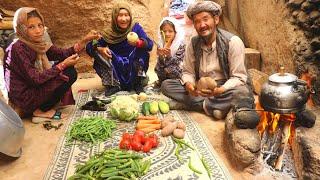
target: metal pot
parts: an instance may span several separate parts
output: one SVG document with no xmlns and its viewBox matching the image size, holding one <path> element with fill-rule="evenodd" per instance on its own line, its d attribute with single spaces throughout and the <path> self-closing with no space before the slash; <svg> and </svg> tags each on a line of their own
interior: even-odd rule
<svg viewBox="0 0 320 180">
<path fill-rule="evenodd" d="M 307 89 L 307 85 L 305 81 L 298 79 L 298 77 L 292 74 L 288 73 L 284 73 L 284 69 L 282 66 L 280 69 L 280 73 L 272 74 L 274 75 L 269 76 L 268 82 L 263 85 L 261 91 L 259 98 L 262 107 L 267 111 L 284 114 L 287 113 L 295 113 L 304 110 L 309 96 L 309 90 Z"/>
<path fill-rule="evenodd" d="M 24 138 L 25 131 L 22 120 L 21 119 L 11 107 L 1 100 L 0 101 L 0 152 L 6 155 L 13 157 L 18 157 L 21 155 L 22 149 L 21 150 L 23 140 Z"/>
</svg>

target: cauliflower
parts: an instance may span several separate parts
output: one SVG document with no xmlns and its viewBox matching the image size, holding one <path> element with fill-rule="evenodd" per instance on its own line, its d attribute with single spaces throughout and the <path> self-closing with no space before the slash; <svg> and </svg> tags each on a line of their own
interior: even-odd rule
<svg viewBox="0 0 320 180">
<path fill-rule="evenodd" d="M 137 118 L 137 117 L 139 113 L 139 105 L 137 101 L 132 98 L 128 97 L 130 96 L 126 96 L 122 95 L 124 96 L 117 96 L 110 104 L 110 112 L 112 116 L 112 117 L 117 118 L 122 121 L 131 121 Z"/>
</svg>

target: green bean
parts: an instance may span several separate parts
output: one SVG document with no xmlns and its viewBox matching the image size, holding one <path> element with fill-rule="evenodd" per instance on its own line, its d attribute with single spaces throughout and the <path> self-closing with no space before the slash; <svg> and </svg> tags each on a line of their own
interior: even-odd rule
<svg viewBox="0 0 320 180">
<path fill-rule="evenodd" d="M 122 166 L 117 166 L 117 168 L 122 169 L 127 167 L 130 166 L 133 160 L 131 158 L 130 161 L 125 163 L 126 164 L 120 165 Z"/>
<path fill-rule="evenodd" d="M 201 161 L 206 170 L 209 177 L 210 179 L 211 177 L 211 172 L 209 167 L 203 156 L 202 155 Z"/>
<path fill-rule="evenodd" d="M 128 178 L 121 176 L 115 176 L 107 178 L 107 180 L 130 180 Z"/>
<path fill-rule="evenodd" d="M 198 170 L 194 167 L 192 166 L 191 161 L 191 156 L 189 160 L 188 167 L 194 172 L 200 174 L 202 174 L 202 172 Z"/>
<path fill-rule="evenodd" d="M 177 148 L 175 150 L 175 154 L 177 158 L 181 163 L 182 161 L 182 159 L 180 155 L 181 144 L 177 144 Z"/>
<path fill-rule="evenodd" d="M 118 171 L 114 171 L 114 172 L 103 174 L 105 173 L 101 174 L 101 176 L 99 177 L 105 178 L 115 176 L 119 174 L 119 172 Z"/>
</svg>

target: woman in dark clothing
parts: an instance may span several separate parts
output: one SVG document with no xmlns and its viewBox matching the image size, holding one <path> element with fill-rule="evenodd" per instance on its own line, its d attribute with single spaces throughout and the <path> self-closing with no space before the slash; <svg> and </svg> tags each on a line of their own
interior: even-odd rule
<svg viewBox="0 0 320 180">
<path fill-rule="evenodd" d="M 131 91 L 133 88 L 138 94 L 144 90 L 142 84 L 145 79 L 145 75 L 149 66 L 149 53 L 152 49 L 153 43 L 151 39 L 146 34 L 140 24 L 134 22 L 130 8 L 127 3 L 122 2 L 117 4 L 113 7 L 112 14 L 112 18 L 111 27 L 105 30 L 102 38 L 96 43 L 97 49 L 92 43 L 88 43 L 86 47 L 87 53 L 94 58 L 94 68 L 99 76 L 101 77 L 103 85 L 106 87 L 106 91 L 105 95 L 108 96 L 113 94 L 121 90 Z M 139 38 L 137 41 L 133 42 L 127 40 L 127 35 L 131 32 L 135 32 Z M 100 55 L 104 56 L 101 59 Z M 102 59 L 107 59 L 106 62 Z"/>
<path fill-rule="evenodd" d="M 51 117 L 59 118 L 59 114 L 53 108 L 64 96 L 63 101 L 64 105 L 75 104 L 70 87 L 76 81 L 77 74 L 73 66 L 77 63 L 78 59 L 77 53 L 81 51 L 87 42 L 99 37 L 96 32 L 92 31 L 82 40 L 71 48 L 65 49 L 59 49 L 53 45 L 44 38 L 45 27 L 43 18 L 36 8 L 23 7 L 16 11 L 14 18 L 14 28 L 18 39 L 13 42 L 6 50 L 4 58 L 4 72 L 6 87 L 8 91 L 9 102 L 22 111 L 22 115 L 32 115 L 38 117 L 52 118 Z M 53 61 L 56 63 L 52 66 L 49 61 Z"/>
</svg>

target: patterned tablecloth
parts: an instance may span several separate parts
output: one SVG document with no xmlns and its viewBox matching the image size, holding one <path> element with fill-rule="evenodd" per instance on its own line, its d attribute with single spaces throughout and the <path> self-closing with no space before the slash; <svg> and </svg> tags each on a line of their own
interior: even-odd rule
<svg viewBox="0 0 320 180">
<path fill-rule="evenodd" d="M 207 174 L 206 171 L 201 162 L 201 157 L 203 156 L 207 162 L 211 171 L 212 175 L 211 179 L 232 179 L 230 174 L 206 137 L 201 130 L 198 125 L 191 117 L 187 111 L 179 111 L 173 110 L 168 114 L 174 117 L 177 121 L 183 121 L 186 125 L 187 130 L 184 140 L 193 146 L 197 150 L 193 151 L 189 149 L 181 151 L 183 162 L 178 161 L 175 155 L 175 151 L 176 145 L 170 137 L 162 138 L 159 131 L 160 143 L 157 148 L 148 153 L 143 153 L 144 157 L 152 160 L 152 164 L 148 173 L 139 179 L 144 179 L 167 180 L 174 179 L 178 180 L 183 179 L 210 179 Z M 127 123 L 117 121 L 117 128 L 113 133 L 113 137 L 98 145 L 92 146 L 79 142 L 72 145 L 67 145 L 66 138 L 64 135 L 57 146 L 55 154 L 48 168 L 44 179 L 55 180 L 67 179 L 69 177 L 74 173 L 76 164 L 83 163 L 88 160 L 90 156 L 109 148 L 118 147 L 119 142 L 123 132 L 134 132 L 135 122 Z M 77 109 L 72 116 L 67 126 L 69 130 L 71 123 L 82 117 L 93 116 L 99 115 L 97 116 L 111 117 L 108 112 L 84 111 L 80 110 L 79 107 L 91 99 L 90 92 L 83 92 L 79 94 L 77 105 L 76 103 Z M 202 174 L 197 174 L 190 170 L 188 166 L 189 157 L 192 157 L 192 162 L 193 166 L 202 171 Z M 157 98 L 154 95 L 151 100 Z"/>
</svg>

